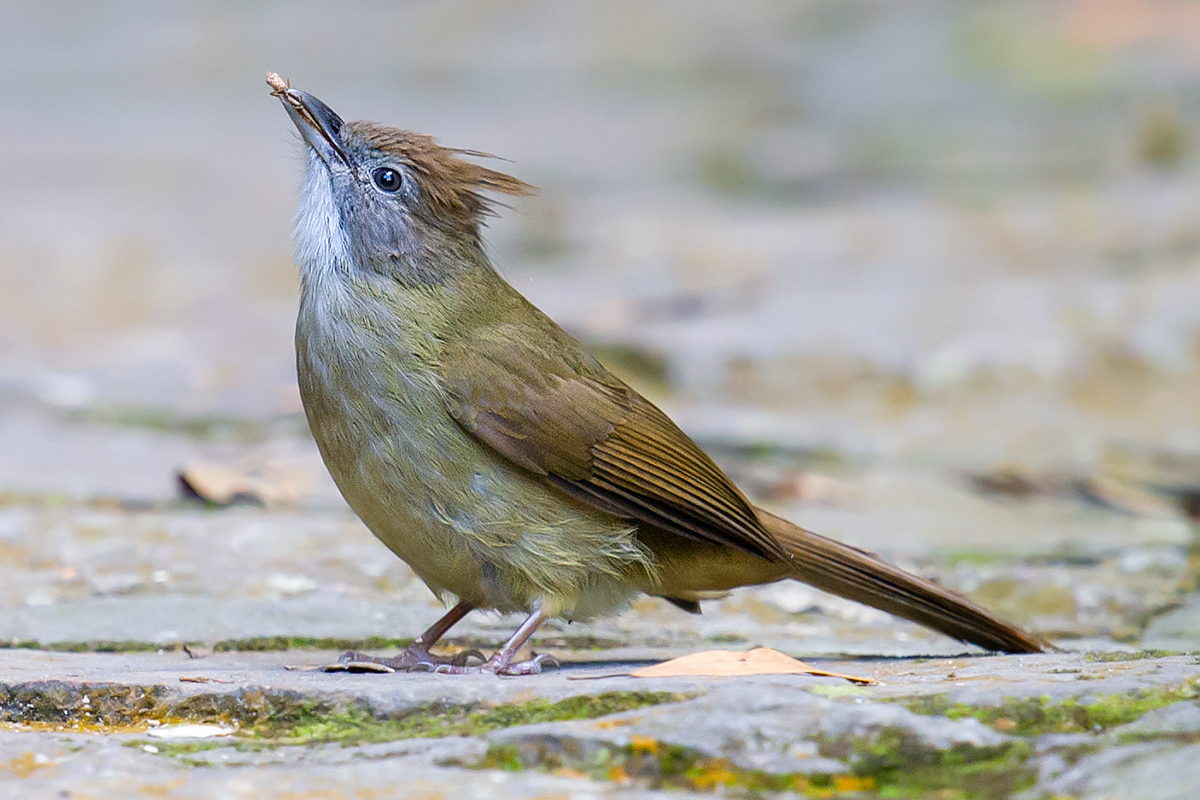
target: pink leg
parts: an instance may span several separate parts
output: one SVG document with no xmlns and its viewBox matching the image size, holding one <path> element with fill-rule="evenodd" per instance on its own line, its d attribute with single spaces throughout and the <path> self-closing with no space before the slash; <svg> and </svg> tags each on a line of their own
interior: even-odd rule
<svg viewBox="0 0 1200 800">
<path fill-rule="evenodd" d="M 468 674 L 491 673 L 499 675 L 527 675 L 541 673 L 542 663 L 548 656 L 542 655 L 524 662 L 512 663 L 513 657 L 548 617 L 538 602 L 533 611 L 506 643 L 486 662 L 478 666 L 469 666 L 453 664 L 444 664 L 436 667 L 435 672 L 453 674 Z"/>
</svg>

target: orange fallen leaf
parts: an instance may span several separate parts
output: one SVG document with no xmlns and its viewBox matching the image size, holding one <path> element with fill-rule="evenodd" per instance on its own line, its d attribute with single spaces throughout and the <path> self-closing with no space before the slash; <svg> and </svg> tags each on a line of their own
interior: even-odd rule
<svg viewBox="0 0 1200 800">
<path fill-rule="evenodd" d="M 720 677 L 732 677 L 771 674 L 807 674 L 817 676 L 841 678 L 859 684 L 875 684 L 874 679 L 847 675 L 818 669 L 771 648 L 761 647 L 745 652 L 722 650 L 710 650 L 684 656 L 633 671 L 629 675 L 641 678 L 695 676 Z"/>
</svg>

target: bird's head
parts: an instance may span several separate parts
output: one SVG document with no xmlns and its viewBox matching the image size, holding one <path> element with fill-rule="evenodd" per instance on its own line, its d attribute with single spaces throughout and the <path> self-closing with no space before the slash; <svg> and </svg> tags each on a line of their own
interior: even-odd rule
<svg viewBox="0 0 1200 800">
<path fill-rule="evenodd" d="M 462 265 L 446 255 L 479 248 L 481 225 L 493 208 L 485 193 L 520 195 L 532 193 L 533 187 L 516 178 L 478 164 L 467 158 L 488 158 L 488 154 L 442 147 L 430 136 L 365 121 L 344 122 L 333 110 L 311 94 L 292 88 L 275 74 L 267 76 L 273 95 L 279 97 L 306 144 L 309 160 L 297 221 L 298 254 L 302 263 L 315 260 L 340 269 L 367 269 L 419 280 L 443 280 Z"/>
</svg>

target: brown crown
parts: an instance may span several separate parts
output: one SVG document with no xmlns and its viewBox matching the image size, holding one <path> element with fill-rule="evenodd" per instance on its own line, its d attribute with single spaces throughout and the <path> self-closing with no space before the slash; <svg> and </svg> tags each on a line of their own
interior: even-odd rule
<svg viewBox="0 0 1200 800">
<path fill-rule="evenodd" d="M 512 195 L 528 195 L 536 191 L 534 187 L 514 177 L 467 160 L 462 157 L 495 158 L 487 153 L 449 148 L 439 145 L 431 136 L 393 128 L 366 121 L 346 123 L 341 132 L 343 140 L 357 139 L 376 149 L 395 155 L 408 169 L 417 182 L 423 203 L 437 221 L 470 228 L 476 226 L 487 216 L 493 214 L 493 202 L 482 193 L 491 192 Z"/>
</svg>

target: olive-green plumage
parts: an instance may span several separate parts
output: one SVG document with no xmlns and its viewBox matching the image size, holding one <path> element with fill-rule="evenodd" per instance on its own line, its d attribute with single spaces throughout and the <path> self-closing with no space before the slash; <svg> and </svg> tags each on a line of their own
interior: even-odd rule
<svg viewBox="0 0 1200 800">
<path fill-rule="evenodd" d="M 310 427 L 331 473 L 350 505 L 372 531 L 435 591 L 459 597 L 461 610 L 445 627 L 474 607 L 533 612 L 528 633 L 548 614 L 584 618 L 613 611 L 639 592 L 663 596 L 692 611 L 700 600 L 734 587 L 792 577 L 906 617 L 992 650 L 1037 651 L 1045 645 L 948 590 L 911 575 L 869 553 L 818 536 L 755 508 L 700 448 L 655 407 L 609 372 L 493 271 L 481 245 L 480 226 L 490 207 L 482 191 L 522 194 L 531 190 L 522 182 L 464 159 L 463 153 L 438 146 L 428 137 L 364 122 L 345 123 L 319 101 L 276 80 L 274 87 L 309 145 L 310 161 L 297 224 L 297 258 L 303 278 L 296 341 L 300 387 Z"/>
</svg>

